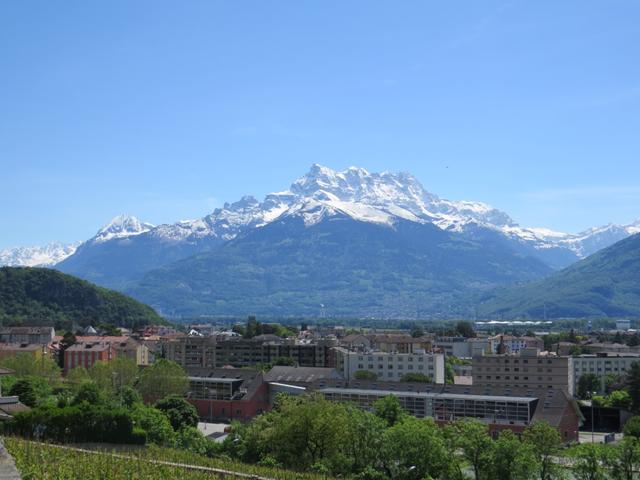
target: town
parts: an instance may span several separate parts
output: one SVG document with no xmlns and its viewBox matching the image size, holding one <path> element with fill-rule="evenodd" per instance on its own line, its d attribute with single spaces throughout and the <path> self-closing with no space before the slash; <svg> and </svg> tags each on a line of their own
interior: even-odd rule
<svg viewBox="0 0 640 480">
<path fill-rule="evenodd" d="M 73 441 L 75 433 L 55 434 L 54 419 L 37 434 L 35 430 L 53 396 L 60 407 L 65 405 L 64 388 L 90 403 L 100 403 L 96 398 L 114 396 L 123 405 L 131 405 L 130 395 L 161 408 L 164 401 L 174 411 L 192 406 L 191 435 L 214 446 L 212 452 L 237 440 L 239 425 L 248 425 L 280 406 L 286 397 L 350 405 L 365 412 L 376 412 L 392 398 L 396 409 L 418 419 L 431 419 L 440 429 L 471 422 L 483 426 L 488 438 L 498 439 L 505 430 L 521 437 L 534 425 L 543 424 L 555 430 L 559 446 L 607 444 L 640 435 L 640 418 L 632 415 L 640 410 L 640 338 L 629 320 L 615 321 L 615 328 L 586 331 L 532 331 L 530 326 L 475 323 L 466 321 L 452 322 L 438 333 L 419 327 L 408 330 L 262 323 L 252 316 L 245 323 L 149 325 L 133 330 L 111 327 L 107 331 L 90 326 L 71 332 L 56 332 L 53 327 L 0 327 L 0 362 L 4 388 L 0 406 L 6 431 L 43 439 Z M 166 443 L 152 427 L 140 441 L 134 429 L 117 440 L 109 431 L 78 433 L 75 441 L 105 440 L 128 443 Z M 192 450 L 194 440 L 179 439 L 177 444 Z M 58 387 L 46 389 L 41 379 Z M 144 419 L 137 419 L 138 430 L 146 424 Z M 548 327 L 550 322 L 539 322 L 535 327 Z M 336 472 L 327 466 L 326 474 Z"/>
</svg>

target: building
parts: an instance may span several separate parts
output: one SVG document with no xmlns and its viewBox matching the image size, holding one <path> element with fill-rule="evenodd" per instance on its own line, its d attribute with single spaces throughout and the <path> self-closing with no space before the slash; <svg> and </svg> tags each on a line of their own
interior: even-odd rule
<svg viewBox="0 0 640 480">
<path fill-rule="evenodd" d="M 296 365 L 308 367 L 330 367 L 335 365 L 335 357 L 331 349 L 336 345 L 336 340 L 322 339 L 313 341 L 292 339 L 284 339 L 274 335 L 262 335 L 249 339 L 238 337 L 210 337 L 192 336 L 168 339 L 163 342 L 163 353 L 166 358 L 180 364 L 187 369 L 194 368 L 248 367 L 272 363 L 284 358 L 293 360 Z"/>
<path fill-rule="evenodd" d="M 506 388 L 518 388 L 531 389 L 535 391 L 542 389 L 565 389 L 570 395 L 574 394 L 573 370 L 572 357 L 549 355 L 541 355 L 538 349 L 522 349 L 519 354 L 501 354 L 478 356 L 473 357 L 472 366 L 473 382 L 474 386 L 482 386 Z"/>
<path fill-rule="evenodd" d="M 6 343 L 29 344 L 34 344 L 49 345 L 54 339 L 55 335 L 55 331 L 53 327 L 0 327 L 0 342 Z"/>
<path fill-rule="evenodd" d="M 141 342 L 136 341 L 132 338 L 128 338 L 126 341 L 112 343 L 116 353 L 116 357 L 128 358 L 134 361 L 139 366 L 149 366 L 153 357 L 148 346 Z"/>
<path fill-rule="evenodd" d="M 216 342 L 215 337 L 187 336 L 183 337 L 171 338 L 162 342 L 162 354 L 167 359 L 175 362 L 187 369 L 197 368 L 212 369 L 216 367 Z"/>
<path fill-rule="evenodd" d="M 68 348 L 64 352 L 64 369 L 67 373 L 71 368 L 82 367 L 86 369 L 90 368 L 96 363 L 102 361 L 110 361 L 116 358 L 117 353 L 111 342 L 98 341 L 98 342 L 77 343 Z"/>
<path fill-rule="evenodd" d="M 542 339 L 536 337 L 505 335 L 499 335 L 490 338 L 491 346 L 493 353 L 518 353 L 522 350 L 528 348 L 536 348 L 542 350 L 544 347 L 544 343 Z"/>
<path fill-rule="evenodd" d="M 49 356 L 49 347 L 44 344 L 11 343 L 0 344 L 0 360 L 22 354 L 30 355 L 36 359 L 40 359 Z"/>
<path fill-rule="evenodd" d="M 354 334 L 343 337 L 340 342 L 340 345 L 350 350 L 362 351 L 371 350 L 376 350 L 384 352 L 411 353 L 415 350 L 420 350 L 431 351 L 432 347 L 432 340 L 430 336 L 413 337 L 409 334 L 399 333 L 371 333 L 367 334 Z"/>
<path fill-rule="evenodd" d="M 356 372 L 361 371 L 373 372 L 380 380 L 389 381 L 400 381 L 405 374 L 412 373 L 424 374 L 436 383 L 444 383 L 445 379 L 444 366 L 444 354 L 435 354 L 417 350 L 412 353 L 395 353 L 380 351 L 352 351 L 342 347 L 336 347 L 336 370 L 346 379 L 356 379 Z"/>
<path fill-rule="evenodd" d="M 616 320 L 616 330 L 625 332 L 631 329 L 631 321 L 627 319 L 618 319 L 620 320 Z"/>
<path fill-rule="evenodd" d="M 579 407 L 566 391 L 562 389 L 537 390 L 493 387 L 484 387 L 461 385 L 445 385 L 355 381 L 350 382 L 325 380 L 317 382 L 307 390 L 317 391 L 330 400 L 353 403 L 366 410 L 371 410 L 375 402 L 381 398 L 391 395 L 397 397 L 403 408 L 418 418 L 431 417 L 439 424 L 443 425 L 465 418 L 475 418 L 487 424 L 490 432 L 494 436 L 506 429 L 519 433 L 536 421 L 545 421 L 557 428 L 565 442 L 577 441 L 579 428 L 583 420 Z"/>
<path fill-rule="evenodd" d="M 469 358 L 472 356 L 471 349 L 471 343 L 467 341 L 468 339 L 464 337 L 440 336 L 434 340 L 434 347 L 442 350 L 445 355 L 450 356 L 454 356 L 460 358 Z"/>
<path fill-rule="evenodd" d="M 616 377 L 625 375 L 633 363 L 640 361 L 640 354 L 628 353 L 605 352 L 596 354 L 586 354 L 572 357 L 573 369 L 574 392 L 577 392 L 577 388 L 580 378 L 584 375 L 589 373 L 594 374 L 600 379 L 600 386 L 599 393 L 604 393 L 607 377 L 612 376 Z"/>
<path fill-rule="evenodd" d="M 223 369 L 193 369 L 189 370 L 190 389 L 187 396 L 187 400 L 194 405 L 200 417 L 212 421 L 247 421 L 272 408 L 269 402 L 268 385 L 263 379 L 263 373 L 257 370 L 227 368 Z"/>
</svg>

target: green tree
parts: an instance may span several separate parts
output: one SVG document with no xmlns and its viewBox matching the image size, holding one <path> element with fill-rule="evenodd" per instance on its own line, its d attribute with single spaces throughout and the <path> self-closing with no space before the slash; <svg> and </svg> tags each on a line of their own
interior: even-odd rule
<svg viewBox="0 0 640 480">
<path fill-rule="evenodd" d="M 624 390 L 618 390 L 610 393 L 606 398 L 607 402 L 607 406 L 617 408 L 630 409 L 632 404 L 632 399 L 628 392 Z"/>
<path fill-rule="evenodd" d="M 403 421 L 408 418 L 408 414 L 402 407 L 397 397 L 393 395 L 388 395 L 377 400 L 373 405 L 374 414 L 385 421 L 389 427 L 393 426 Z"/>
<path fill-rule="evenodd" d="M 176 447 L 193 452 L 199 455 L 205 455 L 209 449 L 208 441 L 197 428 L 191 426 L 180 429 L 176 436 Z"/>
<path fill-rule="evenodd" d="M 172 395 L 159 400 L 155 403 L 154 407 L 166 415 L 174 430 L 178 431 L 187 427 L 197 427 L 199 418 L 196 408 L 183 398 L 176 395 Z"/>
<path fill-rule="evenodd" d="M 634 416 L 628 420 L 625 424 L 623 429 L 624 435 L 640 439 L 640 416 Z"/>
<path fill-rule="evenodd" d="M 138 366 L 134 360 L 127 358 L 119 357 L 110 361 L 103 361 L 97 362 L 87 371 L 90 377 L 100 388 L 111 396 L 115 396 L 117 391 L 124 386 L 132 386 L 136 381 L 138 374 Z"/>
<path fill-rule="evenodd" d="M 96 383 L 92 381 L 87 381 L 80 386 L 77 393 L 73 399 L 72 405 L 79 405 L 86 402 L 91 405 L 101 405 L 105 403 L 105 398 L 104 394 L 100 389 Z"/>
<path fill-rule="evenodd" d="M 554 462 L 554 457 L 559 453 L 562 444 L 562 440 L 558 431 L 546 422 L 536 422 L 527 428 L 523 435 L 524 442 L 530 446 L 535 457 L 539 475 L 538 476 L 540 480 L 550 480 L 554 478 L 558 468 Z"/>
<path fill-rule="evenodd" d="M 357 370 L 354 374 L 354 378 L 358 380 L 365 380 L 374 381 L 378 379 L 378 375 L 375 373 L 371 371 L 365 370 Z"/>
<path fill-rule="evenodd" d="M 27 377 L 41 377 L 46 379 L 51 385 L 59 381 L 61 372 L 57 364 L 51 359 L 45 356 L 39 357 L 26 353 L 21 353 L 14 356 L 9 357 L 3 360 L 0 364 L 3 367 L 12 370 L 14 376 L 18 378 Z"/>
<path fill-rule="evenodd" d="M 273 411 L 256 418 L 244 429 L 239 430 L 242 439 L 232 448 L 242 455 L 245 461 L 256 462 L 270 455 L 282 465 L 303 470 L 322 469 L 337 473 L 347 473 L 352 463 L 346 455 L 350 419 L 347 406 L 329 401 L 317 394 L 298 397 L 282 395 L 277 398 Z"/>
<path fill-rule="evenodd" d="M 475 419 L 464 419 L 456 422 L 453 427 L 457 435 L 458 440 L 457 444 L 463 456 L 469 463 L 473 469 L 474 473 L 474 478 L 478 480 L 485 479 L 489 479 L 490 452 L 492 444 L 491 438 L 489 437 L 487 425 Z"/>
<path fill-rule="evenodd" d="M 35 407 L 38 399 L 37 396 L 36 389 L 33 383 L 33 380 L 29 378 L 21 378 L 15 382 L 9 391 L 9 395 L 14 396 L 18 396 L 21 403 L 30 407 Z"/>
<path fill-rule="evenodd" d="M 467 321 L 458 321 L 455 327 L 456 333 L 466 338 L 471 338 L 475 337 L 475 332 L 472 323 Z"/>
<path fill-rule="evenodd" d="M 178 395 L 183 396 L 187 392 L 189 385 L 189 380 L 186 371 L 181 366 L 174 362 L 164 359 L 160 359 L 150 366 L 145 368 L 141 373 L 136 387 L 141 395 L 146 399 L 159 399 L 169 395 Z"/>
<path fill-rule="evenodd" d="M 611 450 L 609 455 L 605 456 L 605 462 L 610 471 L 613 480 L 633 480 L 636 478 L 635 473 L 640 467 L 640 440 L 632 436 L 626 436 L 620 443 Z"/>
<path fill-rule="evenodd" d="M 356 473 L 361 473 L 367 471 L 368 467 L 373 467 L 378 463 L 379 457 L 379 453 L 383 445 L 383 435 L 387 425 L 385 420 L 354 406 L 348 406 L 348 419 L 347 440 L 344 442 L 347 455 L 353 462 L 351 470 Z"/>
<path fill-rule="evenodd" d="M 136 404 L 131 411 L 131 415 L 135 425 L 145 430 L 147 434 L 147 438 L 149 442 L 162 446 L 171 446 L 175 445 L 176 435 L 173 428 L 166 415 L 158 409 L 152 407 L 148 407 L 141 404 Z"/>
<path fill-rule="evenodd" d="M 432 419 L 418 419 L 414 417 L 408 417 L 402 422 L 398 423 L 387 429 L 383 437 L 383 446 L 381 452 L 382 463 L 387 474 L 391 479 L 416 480 L 427 478 L 438 478 L 445 477 L 450 468 L 450 458 L 452 452 L 448 452 L 441 431 Z"/>
<path fill-rule="evenodd" d="M 405 382 L 430 383 L 432 383 L 432 378 L 428 376 L 421 373 L 406 373 L 401 377 L 400 381 Z"/>
<path fill-rule="evenodd" d="M 577 392 L 578 398 L 585 400 L 591 398 L 592 392 L 596 392 L 600 391 L 600 379 L 596 374 L 592 373 L 586 373 L 581 376 L 578 381 Z"/>
<path fill-rule="evenodd" d="M 601 445 L 595 444 L 581 444 L 576 449 L 572 471 L 573 476 L 578 480 L 606 480 L 608 477 L 605 472 L 604 466 L 605 457 L 605 453 Z"/>
<path fill-rule="evenodd" d="M 140 394 L 131 386 L 126 385 L 121 387 L 117 393 L 117 396 L 121 405 L 130 408 L 138 404 L 142 404 L 142 398 Z"/>
<path fill-rule="evenodd" d="M 626 381 L 627 389 L 631 397 L 632 405 L 632 410 L 637 413 L 640 412 L 640 362 L 635 362 L 631 364 L 631 365 L 627 373 Z"/>
<path fill-rule="evenodd" d="M 65 384 L 69 389 L 74 396 L 85 382 L 92 381 L 87 371 L 84 367 L 75 367 L 68 372 L 65 378 Z"/>
<path fill-rule="evenodd" d="M 535 459 L 530 446 L 524 443 L 510 430 L 503 430 L 492 445 L 489 453 L 490 457 L 488 478 L 492 479 L 509 480 L 529 480 L 533 478 L 535 470 Z"/>
</svg>

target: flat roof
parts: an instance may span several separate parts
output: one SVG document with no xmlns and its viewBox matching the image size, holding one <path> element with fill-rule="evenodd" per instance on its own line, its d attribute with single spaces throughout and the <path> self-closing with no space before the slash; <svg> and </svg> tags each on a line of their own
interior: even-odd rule
<svg viewBox="0 0 640 480">
<path fill-rule="evenodd" d="M 487 395 L 467 394 L 443 393 L 383 390 L 350 388 L 338 388 L 330 387 L 317 390 L 322 393 L 347 393 L 363 395 L 370 395 L 381 396 L 392 395 L 404 397 L 414 397 L 435 398 L 452 399 L 471 400 L 496 401 L 530 403 L 539 399 L 532 397 L 524 397 L 502 396 Z"/>
<path fill-rule="evenodd" d="M 228 383 L 241 382 L 245 380 L 242 378 L 237 378 L 207 377 L 192 376 L 188 377 L 190 381 L 200 381 L 210 383 Z"/>
</svg>

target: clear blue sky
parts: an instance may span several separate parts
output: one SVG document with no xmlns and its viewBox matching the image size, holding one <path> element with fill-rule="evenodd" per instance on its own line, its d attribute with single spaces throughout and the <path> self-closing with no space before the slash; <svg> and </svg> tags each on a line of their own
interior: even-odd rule
<svg viewBox="0 0 640 480">
<path fill-rule="evenodd" d="M 371 171 L 402 170 L 414 173 L 429 190 L 446 198 L 484 201 L 506 211 L 523 224 L 573 231 L 599 224 L 640 219 L 640 4 L 637 0 L 484 2 L 478 1 L 187 1 L 19 1 L 0 2 L 0 247 L 86 239 L 112 217 L 124 211 L 156 224 L 203 216 L 222 203 L 250 193 L 258 197 L 286 187 L 315 161 L 337 169 L 357 164 Z"/>
</svg>

